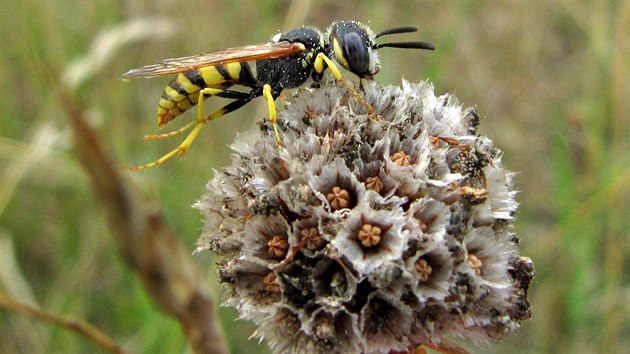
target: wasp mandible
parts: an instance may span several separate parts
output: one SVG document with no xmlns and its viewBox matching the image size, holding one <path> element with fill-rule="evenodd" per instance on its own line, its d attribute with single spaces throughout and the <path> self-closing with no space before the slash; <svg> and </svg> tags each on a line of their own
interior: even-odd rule
<svg viewBox="0 0 630 354">
<path fill-rule="evenodd" d="M 393 34 L 416 32 L 417 27 L 400 27 L 376 33 L 367 25 L 354 21 L 339 21 L 331 24 L 325 33 L 315 28 L 304 27 L 275 35 L 269 43 L 227 49 L 220 51 L 173 59 L 167 59 L 159 63 L 131 70 L 123 75 L 123 79 L 138 78 L 150 78 L 158 76 L 177 74 L 164 90 L 158 104 L 157 119 L 160 127 L 197 105 L 197 119 L 177 130 L 165 134 L 145 136 L 145 139 L 160 139 L 175 136 L 192 129 L 184 141 L 176 148 L 154 162 L 127 168 L 137 170 L 157 166 L 176 155 L 182 155 L 192 144 L 206 123 L 241 107 L 256 97 L 264 96 L 267 101 L 269 110 L 269 120 L 272 124 L 278 147 L 283 145 L 276 123 L 276 109 L 274 101 L 286 89 L 302 86 L 311 77 L 316 83 L 321 80 L 325 70 L 329 68 L 336 80 L 344 84 L 352 94 L 368 108 L 368 113 L 374 114 L 373 108 L 351 85 L 346 82 L 334 61 L 360 78 L 371 79 L 379 70 L 381 65 L 376 49 L 387 47 L 434 50 L 434 45 L 424 42 L 404 42 L 376 43 L 376 38 Z M 228 104 L 207 116 L 203 112 L 203 100 L 212 95 L 233 100 Z M 250 92 L 245 92 L 229 89 L 235 85 L 249 88 Z"/>
</svg>

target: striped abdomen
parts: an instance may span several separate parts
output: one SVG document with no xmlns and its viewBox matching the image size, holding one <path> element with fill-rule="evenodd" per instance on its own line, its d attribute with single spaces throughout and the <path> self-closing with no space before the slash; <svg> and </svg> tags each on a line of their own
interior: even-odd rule
<svg viewBox="0 0 630 354">
<path fill-rule="evenodd" d="M 224 89 L 236 84 L 241 83 L 243 78 L 247 78 L 246 82 L 252 77 L 247 63 L 229 63 L 224 65 L 210 66 L 192 70 L 178 74 L 168 85 L 165 89 L 160 99 L 157 113 L 158 125 L 162 126 L 197 104 L 199 97 L 199 91 L 205 87 Z"/>
</svg>

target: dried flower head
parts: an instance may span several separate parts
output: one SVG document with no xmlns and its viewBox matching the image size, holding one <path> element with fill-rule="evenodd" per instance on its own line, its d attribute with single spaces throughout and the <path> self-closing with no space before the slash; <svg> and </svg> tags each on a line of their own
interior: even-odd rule
<svg viewBox="0 0 630 354">
<path fill-rule="evenodd" d="M 420 282 L 424 282 L 428 281 L 432 271 L 432 267 L 430 265 L 425 259 L 421 258 L 415 263 L 415 268 L 419 278 Z"/>
<path fill-rule="evenodd" d="M 279 114 L 280 129 L 285 148 L 279 150 L 267 123 L 263 134 L 253 132 L 235 141 L 232 165 L 209 181 L 207 192 L 195 206 L 204 214 L 204 230 L 198 241 L 198 251 L 209 250 L 224 256 L 218 267 L 221 281 L 229 288 L 224 303 L 237 308 L 242 317 L 259 325 L 256 335 L 267 340 L 274 352 L 326 353 L 383 353 L 406 350 L 423 343 L 438 347 L 446 335 L 462 336 L 477 342 L 497 340 L 518 328 L 520 321 L 530 317 L 526 293 L 534 272 L 530 259 L 518 255 L 517 239 L 512 230 L 512 218 L 517 208 L 511 174 L 502 168 L 501 153 L 488 138 L 475 135 L 479 120 L 473 110 L 463 110 L 453 95 L 435 96 L 431 84 L 403 82 L 402 87 L 384 87 L 368 81 L 362 94 L 383 119 L 368 117 L 365 107 L 348 94 L 344 86 L 330 85 L 313 90 L 302 89 L 286 102 L 287 108 Z"/>
</svg>

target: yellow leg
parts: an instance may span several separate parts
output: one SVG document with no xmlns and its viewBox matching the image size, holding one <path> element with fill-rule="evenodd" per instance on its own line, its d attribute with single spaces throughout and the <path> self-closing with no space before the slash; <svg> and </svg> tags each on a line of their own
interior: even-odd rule
<svg viewBox="0 0 630 354">
<path fill-rule="evenodd" d="M 322 53 L 319 53 L 315 61 L 314 66 L 316 73 L 322 73 L 324 69 L 323 63 L 325 62 L 330 69 L 335 79 L 344 84 L 353 95 L 366 106 L 368 110 L 368 114 L 372 117 L 377 117 L 376 113 L 373 107 L 350 85 L 344 80 L 339 70 L 332 60 Z"/>
<path fill-rule="evenodd" d="M 277 114 L 274 100 L 270 84 L 265 84 L 263 88 L 263 95 L 267 101 L 269 112 L 269 119 L 272 124 L 277 142 L 279 148 L 283 146 L 281 138 L 276 124 L 277 120 Z"/>
<path fill-rule="evenodd" d="M 200 131 L 207 122 L 211 120 L 219 117 L 227 113 L 228 111 L 225 107 L 216 111 L 207 117 L 201 120 L 193 122 L 195 126 L 182 143 L 175 149 L 166 154 L 157 160 L 153 162 L 144 165 L 138 166 L 123 166 L 123 169 L 134 170 L 140 170 L 158 166 L 168 160 L 177 155 L 183 155 L 192 144 L 197 137 Z"/>
<path fill-rule="evenodd" d="M 214 94 L 221 89 L 218 89 L 207 88 L 200 91 L 197 111 L 198 115 L 196 120 L 177 130 L 166 134 L 145 137 L 145 139 L 161 139 L 171 137 L 180 134 L 194 126 L 194 127 L 183 142 L 176 148 L 155 161 L 141 166 L 123 166 L 122 169 L 133 170 L 140 170 L 158 166 L 177 155 L 183 155 L 192 144 L 197 137 L 200 131 L 207 122 L 223 115 L 244 105 L 248 101 L 236 101 L 214 112 L 208 116 L 204 118 L 203 103 L 203 94 Z"/>
<path fill-rule="evenodd" d="M 145 140 L 155 140 L 164 139 L 179 135 L 183 133 L 191 128 L 195 126 L 200 122 L 210 120 L 204 118 L 203 105 L 204 95 L 214 96 L 224 91 L 223 90 L 214 88 L 205 88 L 199 91 L 199 97 L 197 107 L 197 120 L 189 123 L 179 129 L 167 133 L 152 135 L 146 135 L 142 138 Z"/>
</svg>

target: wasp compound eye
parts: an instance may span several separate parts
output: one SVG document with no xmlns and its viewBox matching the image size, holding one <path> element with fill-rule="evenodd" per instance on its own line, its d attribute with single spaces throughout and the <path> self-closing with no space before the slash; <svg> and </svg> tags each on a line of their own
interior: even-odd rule
<svg viewBox="0 0 630 354">
<path fill-rule="evenodd" d="M 343 37 L 343 48 L 345 56 L 351 71 L 359 76 L 362 76 L 368 72 L 370 61 L 368 49 L 364 41 L 358 33 L 354 32 L 348 32 Z"/>
</svg>

